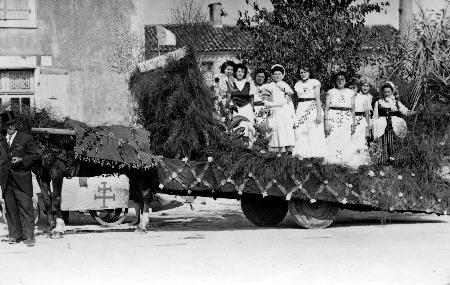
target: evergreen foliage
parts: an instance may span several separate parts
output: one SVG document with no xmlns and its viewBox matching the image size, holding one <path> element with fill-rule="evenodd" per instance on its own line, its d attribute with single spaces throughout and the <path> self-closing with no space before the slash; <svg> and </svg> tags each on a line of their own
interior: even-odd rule
<svg viewBox="0 0 450 285">
<path fill-rule="evenodd" d="M 186 157 L 198 158 L 200 152 L 207 144 L 209 139 L 214 139 L 218 134 L 219 123 L 214 117 L 213 95 L 204 82 L 203 76 L 198 67 L 193 51 L 189 48 L 186 56 L 179 60 L 170 60 L 165 67 L 143 73 L 136 72 L 130 80 L 130 87 L 131 93 L 137 103 L 136 111 L 138 123 L 151 133 L 150 144 L 155 153 L 170 158 L 179 158 Z"/>
</svg>

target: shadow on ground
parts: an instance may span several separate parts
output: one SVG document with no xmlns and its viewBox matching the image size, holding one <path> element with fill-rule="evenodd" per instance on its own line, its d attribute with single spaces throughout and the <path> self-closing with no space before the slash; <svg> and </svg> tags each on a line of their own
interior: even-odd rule
<svg viewBox="0 0 450 285">
<path fill-rule="evenodd" d="M 195 211 L 191 211 L 188 207 L 159 213 L 153 213 L 150 220 L 148 230 L 153 232 L 174 231 L 225 231 L 248 230 L 263 230 L 269 228 L 264 228 L 256 227 L 247 220 L 242 213 L 238 204 L 234 205 L 225 204 L 224 207 L 216 205 L 210 209 L 206 206 L 199 210 Z M 447 221 L 434 215 L 403 213 L 369 212 L 360 212 L 344 210 L 339 213 L 337 220 L 332 224 L 331 228 L 366 226 L 409 224 L 447 223 Z M 98 233 L 107 232 L 131 232 L 135 230 L 135 227 L 128 224 L 135 219 L 134 215 L 129 215 L 121 226 L 107 227 L 99 225 L 90 215 L 76 212 L 71 212 L 69 219 L 69 223 L 66 227 L 66 234 Z M 292 217 L 288 214 L 284 220 L 278 226 L 270 228 L 296 229 L 301 230 L 297 225 Z M 45 217 L 41 216 L 38 227 L 37 235 L 41 235 L 46 228 Z"/>
</svg>

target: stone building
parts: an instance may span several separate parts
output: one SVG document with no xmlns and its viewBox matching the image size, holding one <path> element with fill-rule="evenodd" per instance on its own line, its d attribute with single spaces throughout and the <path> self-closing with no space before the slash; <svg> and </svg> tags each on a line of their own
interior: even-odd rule
<svg viewBox="0 0 450 285">
<path fill-rule="evenodd" d="M 93 124 L 108 123 L 127 123 L 130 111 L 125 68 L 134 55 L 138 55 L 139 39 L 143 40 L 144 26 L 139 15 L 141 0 L 0 0 L 0 102 L 16 108 L 27 106 L 50 106 L 60 114 Z"/>
<path fill-rule="evenodd" d="M 222 20 L 223 12 L 221 3 L 214 3 L 209 5 L 209 13 L 210 19 L 208 23 L 188 24 L 162 24 L 162 26 L 176 35 L 176 46 L 158 46 L 157 38 L 156 25 L 145 25 L 145 55 L 148 60 L 161 54 L 169 52 L 188 44 L 194 47 L 201 68 L 205 73 L 205 78 L 209 81 L 220 72 L 220 65 L 227 60 L 237 60 L 240 54 L 246 49 L 250 48 L 252 43 L 252 35 L 248 32 L 242 30 L 236 26 L 222 24 Z"/>
</svg>

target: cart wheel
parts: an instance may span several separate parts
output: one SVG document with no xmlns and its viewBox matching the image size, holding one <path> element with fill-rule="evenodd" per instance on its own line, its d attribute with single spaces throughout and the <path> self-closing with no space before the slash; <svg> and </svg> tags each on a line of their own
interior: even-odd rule
<svg viewBox="0 0 450 285">
<path fill-rule="evenodd" d="M 288 206 L 285 200 L 273 197 L 263 197 L 257 194 L 249 194 L 243 193 L 241 201 L 241 208 L 246 218 L 252 223 L 257 226 L 264 227 L 270 226 L 274 226 L 281 222 L 285 217 L 288 210 Z"/>
<path fill-rule="evenodd" d="M 126 208 L 117 208 L 115 209 L 97 210 L 93 210 L 89 211 L 90 215 L 100 224 L 106 226 L 113 226 L 121 224 L 123 222 L 127 215 L 128 209 Z"/>
<path fill-rule="evenodd" d="M 325 228 L 331 225 L 336 218 L 339 209 L 338 206 L 332 203 L 323 201 L 318 201 L 314 203 L 310 203 L 309 201 L 298 199 L 291 199 L 289 202 L 289 210 L 291 214 L 295 219 L 296 223 L 300 226 L 304 228 L 310 229 L 314 229 Z"/>
</svg>

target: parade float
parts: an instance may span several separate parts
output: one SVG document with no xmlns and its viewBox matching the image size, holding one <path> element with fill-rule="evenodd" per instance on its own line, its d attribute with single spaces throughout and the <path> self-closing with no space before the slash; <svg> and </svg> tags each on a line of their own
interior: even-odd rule
<svg viewBox="0 0 450 285">
<path fill-rule="evenodd" d="M 34 127 L 36 139 L 50 151 L 71 151 L 79 171 L 99 173 L 141 172 L 155 177 L 154 192 L 178 195 L 237 199 L 241 201 L 242 211 L 249 221 L 258 226 L 274 226 L 283 220 L 289 211 L 299 225 L 306 228 L 326 228 L 335 220 L 339 209 L 346 209 L 362 211 L 407 212 L 446 215 L 450 212 L 450 185 L 441 172 L 449 139 L 444 133 L 449 121 L 449 111 L 419 113 L 407 123 L 415 124 L 406 138 L 401 142 L 402 146 L 398 156 L 392 158 L 393 163 L 386 165 L 369 165 L 353 169 L 340 165 L 326 164 L 320 159 L 298 159 L 286 154 L 267 152 L 266 134 L 259 137 L 251 148 L 240 139 L 235 127 L 235 119 L 218 120 L 214 113 L 213 93 L 205 84 L 193 52 L 189 47 L 184 48 L 139 64 L 129 82 L 130 91 L 136 102 L 137 123 L 144 128 L 117 126 L 92 127 L 69 120 L 55 125 L 52 120 L 32 119 L 26 127 Z M 429 140 L 428 148 L 424 149 L 423 140 Z M 429 157 L 431 147 L 434 157 Z M 429 141 L 431 132 L 434 139 Z"/>
</svg>

